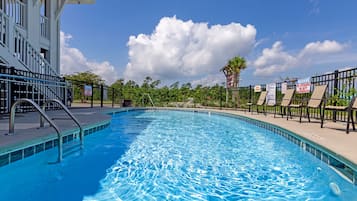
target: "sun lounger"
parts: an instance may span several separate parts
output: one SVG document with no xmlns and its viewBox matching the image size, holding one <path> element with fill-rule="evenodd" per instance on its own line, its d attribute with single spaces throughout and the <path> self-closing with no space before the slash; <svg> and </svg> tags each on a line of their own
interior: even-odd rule
<svg viewBox="0 0 357 201">
<path fill-rule="evenodd" d="M 283 118 L 284 113 L 285 114 L 286 114 L 288 119 L 288 115 L 286 110 L 290 105 L 292 101 L 293 96 L 295 92 L 295 89 L 287 89 L 284 95 L 280 104 L 280 112 Z M 275 114 L 274 112 L 274 116 L 275 118 Z M 283 110 L 284 108 L 284 112 Z"/>
<path fill-rule="evenodd" d="M 347 135 L 349 132 L 350 123 L 352 123 L 353 130 L 355 130 L 355 127 L 353 117 L 353 111 L 356 110 L 357 110 L 357 99 L 355 96 L 347 106 L 334 106 L 330 105 L 328 106 L 324 106 L 324 110 L 339 111 L 344 111 L 348 113 L 347 123 L 346 130 Z M 325 112 L 324 114 L 321 122 L 321 127 L 323 127 L 324 120 L 325 116 Z"/>
<path fill-rule="evenodd" d="M 262 91 L 256 104 L 257 113 L 259 113 L 259 106 L 263 106 L 263 110 L 264 114 L 266 113 L 265 109 L 265 105 L 266 101 L 267 91 Z"/>
<path fill-rule="evenodd" d="M 327 85 L 320 85 L 314 87 L 314 90 L 309 100 L 307 105 L 304 105 L 302 102 L 298 104 L 290 104 L 288 108 L 290 116 L 291 118 L 291 108 L 299 108 L 300 110 L 300 118 L 299 122 L 301 123 L 302 115 L 302 109 L 305 108 L 306 108 L 307 118 L 308 116 L 308 120 L 310 123 L 310 114 L 309 110 L 310 108 L 314 108 L 319 109 L 320 113 L 320 118 L 322 122 L 323 112 L 323 107 L 322 109 L 323 102 L 323 98 L 324 98 L 327 87 Z"/>
</svg>

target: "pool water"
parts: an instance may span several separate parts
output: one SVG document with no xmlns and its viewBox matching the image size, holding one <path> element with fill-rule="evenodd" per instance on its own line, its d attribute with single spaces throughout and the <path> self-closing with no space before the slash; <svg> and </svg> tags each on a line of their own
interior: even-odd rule
<svg viewBox="0 0 357 201">
<path fill-rule="evenodd" d="M 113 116 L 112 122 L 109 128 L 86 137 L 84 150 L 65 157 L 62 163 L 50 166 L 47 162 L 56 160 L 56 149 L 44 152 L 1 168 L 0 169 L 0 201 L 33 200 L 37 201 L 76 200 L 94 201 L 105 200 L 109 201 L 116 200 L 302 200 L 357 200 L 357 188 L 337 174 L 327 165 L 280 136 L 271 132 L 231 117 L 203 113 L 168 111 L 141 110 L 119 113 Z M 338 185 L 341 191 L 339 196 L 335 195 L 330 188 L 331 183 Z"/>
</svg>

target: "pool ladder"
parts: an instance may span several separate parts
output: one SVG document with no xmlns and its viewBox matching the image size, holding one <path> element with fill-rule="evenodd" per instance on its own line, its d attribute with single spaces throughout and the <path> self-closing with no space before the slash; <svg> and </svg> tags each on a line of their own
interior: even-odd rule
<svg viewBox="0 0 357 201">
<path fill-rule="evenodd" d="M 45 111 L 46 105 L 51 102 L 54 102 L 60 105 L 64 110 L 79 127 L 80 129 L 80 142 L 81 150 L 83 147 L 83 142 L 84 138 L 83 129 L 79 122 L 68 109 L 61 101 L 57 99 L 53 99 L 47 100 L 44 104 L 42 108 L 36 103 L 30 99 L 24 98 L 18 100 L 12 105 L 10 113 L 9 130 L 9 134 L 7 135 L 13 135 L 14 133 L 15 116 L 16 110 L 16 106 L 22 103 L 30 103 L 40 114 L 40 127 L 44 127 L 44 119 L 54 128 L 57 133 L 58 143 L 58 156 L 57 161 L 58 163 L 62 161 L 63 139 L 58 127 L 57 126 L 48 116 Z"/>
<path fill-rule="evenodd" d="M 144 93 L 142 97 L 142 103 L 144 106 L 144 97 L 147 96 L 148 97 L 150 102 L 152 105 L 152 107 L 156 107 L 155 106 L 151 97 L 149 93 Z"/>
</svg>

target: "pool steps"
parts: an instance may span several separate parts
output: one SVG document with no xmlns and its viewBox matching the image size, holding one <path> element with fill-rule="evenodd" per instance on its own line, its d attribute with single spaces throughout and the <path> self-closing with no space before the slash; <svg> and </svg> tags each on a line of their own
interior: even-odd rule
<svg viewBox="0 0 357 201">
<path fill-rule="evenodd" d="M 46 150 L 57 147 L 58 143 L 58 139 L 57 138 L 53 138 L 48 140 L 44 141 L 39 140 L 39 141 L 23 147 L 24 148 L 9 151 L 4 153 L 1 153 L 0 158 L 0 167 L 4 166 L 17 161 L 28 157 Z M 85 127 L 83 128 L 84 132 L 84 136 L 86 136 L 98 131 L 102 130 L 106 128 L 110 125 L 110 121 L 104 121 L 99 123 Z M 64 144 L 68 143 L 80 138 L 80 135 L 78 129 L 73 129 L 62 133 L 62 139 Z M 64 153 L 64 155 L 68 155 L 68 148 Z"/>
</svg>

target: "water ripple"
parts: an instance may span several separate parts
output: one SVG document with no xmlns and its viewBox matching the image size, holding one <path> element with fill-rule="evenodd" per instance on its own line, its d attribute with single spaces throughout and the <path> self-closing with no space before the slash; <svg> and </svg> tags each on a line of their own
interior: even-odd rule
<svg viewBox="0 0 357 201">
<path fill-rule="evenodd" d="M 329 179 L 335 179 L 328 167 L 301 150 L 296 146 L 272 133 L 232 118 L 194 113 L 194 114 L 178 112 L 147 112 L 139 117 L 155 119 L 143 132 L 137 133 L 137 137 L 128 150 L 107 172 L 106 177 L 101 180 L 101 189 L 96 195 L 84 197 L 85 201 L 106 200 L 258 200 L 339 200 L 340 198 L 332 196 L 328 186 Z M 126 126 L 129 131 L 132 125 L 128 121 Z M 323 170 L 318 172 L 317 167 Z"/>
</svg>

